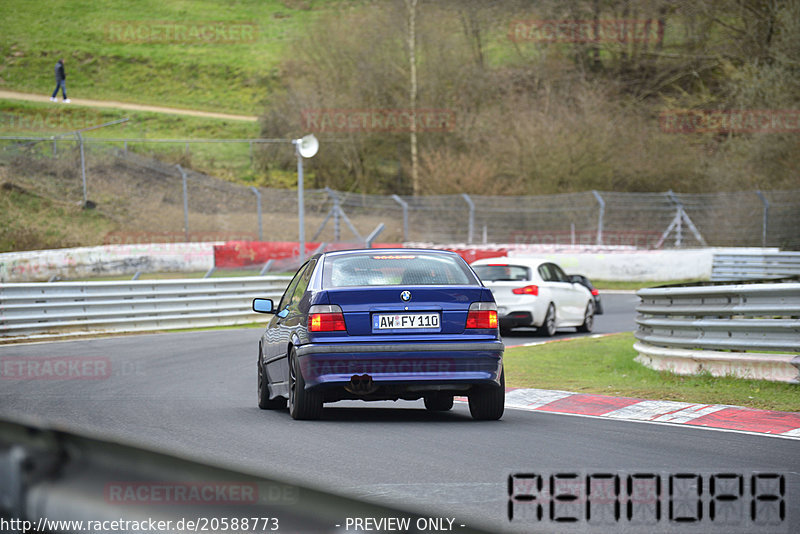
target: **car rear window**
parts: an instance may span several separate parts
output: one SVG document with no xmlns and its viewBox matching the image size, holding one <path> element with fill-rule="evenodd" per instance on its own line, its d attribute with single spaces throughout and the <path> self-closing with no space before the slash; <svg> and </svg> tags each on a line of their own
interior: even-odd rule
<svg viewBox="0 0 800 534">
<path fill-rule="evenodd" d="M 399 253 L 376 253 L 336 255 L 326 257 L 323 269 L 323 287 L 387 286 L 398 285 L 473 285 L 478 283 L 461 258 L 441 254 Z"/>
<path fill-rule="evenodd" d="M 527 281 L 531 280 L 530 271 L 528 267 L 516 265 L 485 264 L 483 265 L 473 265 L 473 269 L 484 282 L 507 281 Z"/>
</svg>

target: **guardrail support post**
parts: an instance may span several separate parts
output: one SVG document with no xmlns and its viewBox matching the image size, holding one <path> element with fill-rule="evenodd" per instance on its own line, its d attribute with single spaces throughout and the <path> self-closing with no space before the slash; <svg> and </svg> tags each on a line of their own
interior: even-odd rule
<svg viewBox="0 0 800 534">
<path fill-rule="evenodd" d="M 471 199 L 466 193 L 462 193 L 462 197 L 469 206 L 468 234 L 468 244 L 473 244 L 474 227 L 475 207 L 474 203 Z"/>
<path fill-rule="evenodd" d="M 756 193 L 762 201 L 763 205 L 762 237 L 762 247 L 766 247 L 767 238 L 768 220 L 769 209 L 770 205 L 764 194 L 759 190 L 757 190 Z"/>
<path fill-rule="evenodd" d="M 185 241 L 189 243 L 189 234 L 188 211 L 188 201 L 187 180 L 186 173 L 178 163 L 176 166 L 180 173 L 182 177 L 183 202 L 184 216 L 184 227 Z"/>
<path fill-rule="evenodd" d="M 258 232 L 258 237 L 259 241 L 263 241 L 262 213 L 261 194 L 259 190 L 255 186 L 250 186 L 251 191 L 255 194 L 257 202 L 257 210 Z"/>
<path fill-rule="evenodd" d="M 596 244 L 601 246 L 603 243 L 603 234 L 604 216 L 606 203 L 597 190 L 593 190 L 592 192 L 598 202 L 599 206 L 599 210 L 597 231 Z"/>
</svg>

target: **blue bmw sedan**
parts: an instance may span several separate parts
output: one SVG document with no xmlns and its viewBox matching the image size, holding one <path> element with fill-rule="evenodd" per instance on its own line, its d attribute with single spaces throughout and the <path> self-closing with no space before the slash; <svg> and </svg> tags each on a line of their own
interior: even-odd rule
<svg viewBox="0 0 800 534">
<path fill-rule="evenodd" d="M 253 311 L 272 314 L 258 347 L 258 404 L 261 409 L 281 409 L 287 406 L 293 419 L 319 419 L 324 403 L 348 399 L 373 400 L 423 400 L 428 411 L 445 411 L 452 408 L 454 396 L 467 396 L 472 417 L 481 420 L 498 420 L 504 412 L 505 387 L 502 358 L 504 347 L 499 336 L 496 305 L 492 294 L 460 256 L 448 251 L 413 249 L 367 249 L 323 253 L 313 256 L 295 274 L 277 306 L 269 299 L 253 299 Z"/>
</svg>

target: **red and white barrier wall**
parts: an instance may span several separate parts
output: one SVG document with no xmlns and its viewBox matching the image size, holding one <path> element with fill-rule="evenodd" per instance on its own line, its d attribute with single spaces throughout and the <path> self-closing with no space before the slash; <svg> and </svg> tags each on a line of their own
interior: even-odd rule
<svg viewBox="0 0 800 534">
<path fill-rule="evenodd" d="M 270 260 L 287 260 L 299 257 L 299 242 L 230 241 L 223 244 L 215 245 L 214 250 L 215 266 L 220 269 L 245 267 L 264 264 Z M 351 243 L 331 243 L 325 245 L 325 250 L 343 250 L 353 248 L 358 248 L 359 245 Z M 305 257 L 309 256 L 319 248 L 323 243 L 305 243 Z M 402 248 L 404 244 L 396 243 L 392 244 L 381 243 L 373 244 L 373 248 Z"/>
<path fill-rule="evenodd" d="M 55 276 L 65 279 L 131 275 L 137 272 L 189 272 L 206 271 L 213 267 L 224 269 L 260 266 L 271 260 L 290 260 L 299 256 L 298 242 L 218 241 L 220 242 L 185 243 L 125 244 L 50 250 L 0 253 L 0 282 L 46 281 Z M 603 247 L 591 246 L 577 247 L 546 245 L 470 245 L 458 244 L 442 245 L 407 243 L 406 247 L 438 248 L 456 251 L 469 262 L 488 257 L 537 256 L 558 263 L 570 274 L 582 274 L 596 280 L 626 280 L 648 282 L 689 279 L 710 279 L 714 253 L 756 253 L 778 249 L 703 249 L 681 250 L 638 250 L 631 247 Z M 326 250 L 352 248 L 359 246 L 351 243 L 327 244 Z M 306 243 L 306 256 L 318 249 L 321 243 Z M 403 247 L 403 243 L 377 243 L 374 248 Z"/>
<path fill-rule="evenodd" d="M 75 279 L 106 276 L 132 275 L 138 271 L 145 272 L 185 272 L 209 270 L 214 264 L 214 245 L 219 243 L 169 243 L 109 245 L 36 251 L 11 252 L 0 254 L 0 282 L 25 282 L 46 281 L 55 276 L 65 279 Z"/>
<path fill-rule="evenodd" d="M 427 245 L 431 248 L 442 248 L 456 251 L 469 262 L 491 257 L 533 257 L 542 258 L 558 264 L 569 274 L 582 274 L 594 280 L 655 282 L 695 279 L 706 280 L 711 278 L 714 255 L 720 253 L 737 253 L 744 254 L 773 249 L 717 248 L 678 250 L 639 250 L 632 247 L 619 246 L 613 247 L 595 246 L 519 245 Z"/>
</svg>

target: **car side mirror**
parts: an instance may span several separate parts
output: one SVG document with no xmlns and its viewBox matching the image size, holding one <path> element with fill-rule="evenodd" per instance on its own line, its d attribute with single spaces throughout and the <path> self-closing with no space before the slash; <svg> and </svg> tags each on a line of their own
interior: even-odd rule
<svg viewBox="0 0 800 534">
<path fill-rule="evenodd" d="M 253 311 L 260 313 L 274 313 L 274 305 L 272 299 L 256 298 L 253 300 L 252 307 Z"/>
</svg>

